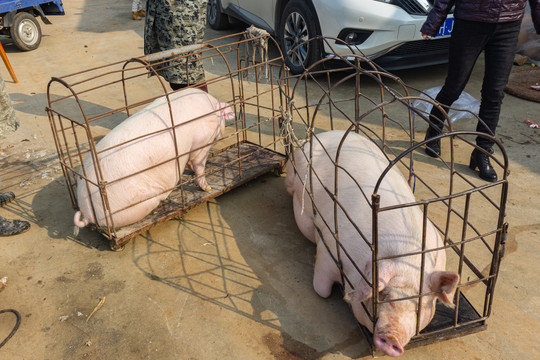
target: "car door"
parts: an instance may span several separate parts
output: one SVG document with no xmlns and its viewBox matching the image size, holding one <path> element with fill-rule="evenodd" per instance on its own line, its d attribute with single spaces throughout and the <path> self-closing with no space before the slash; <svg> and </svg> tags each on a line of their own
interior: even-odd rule
<svg viewBox="0 0 540 360">
<path fill-rule="evenodd" d="M 239 7 L 251 13 L 261 19 L 265 21 L 270 28 L 275 30 L 274 22 L 275 8 L 276 0 L 237 0 Z"/>
</svg>

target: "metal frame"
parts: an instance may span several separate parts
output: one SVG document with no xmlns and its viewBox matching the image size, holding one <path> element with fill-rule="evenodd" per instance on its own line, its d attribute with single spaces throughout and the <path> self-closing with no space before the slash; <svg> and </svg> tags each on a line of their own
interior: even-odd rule
<svg viewBox="0 0 540 360">
<path fill-rule="evenodd" d="M 411 348 L 484 330 L 491 312 L 497 275 L 504 250 L 508 224 L 504 222 L 508 189 L 508 157 L 501 143 L 492 136 L 472 131 L 454 131 L 448 115 L 450 109 L 444 108 L 429 96 L 420 97 L 421 91 L 408 87 L 397 77 L 383 70 L 366 58 L 353 55 L 346 57 L 334 56 L 317 62 L 296 78 L 283 117 L 288 120 L 285 134 L 289 160 L 297 172 L 293 149 L 304 145 L 308 174 L 305 179 L 300 179 L 311 202 L 313 213 L 332 235 L 330 239 L 323 239 L 320 227 L 314 226 L 341 273 L 341 283 L 354 287 L 342 270 L 342 260 L 347 258 L 354 263 L 349 251 L 340 241 L 338 227 L 338 210 L 346 215 L 341 221 L 350 222 L 358 233 L 358 241 L 366 243 L 371 250 L 372 266 L 370 279 L 363 271 L 363 265 L 354 264 L 356 271 L 372 287 L 373 307 L 364 309 L 372 322 L 371 326 L 361 327 L 371 347 L 373 355 L 381 355 L 373 344 L 372 335 L 376 323 L 379 306 L 384 302 L 379 299 L 377 289 L 372 284 L 378 284 L 378 265 L 381 261 L 399 257 L 381 257 L 378 253 L 378 218 L 382 212 L 410 206 L 420 206 L 423 211 L 425 224 L 429 216 L 444 241 L 444 247 L 437 249 L 427 249 L 425 229 L 422 238 L 422 250 L 417 253 L 399 256 L 422 256 L 421 275 L 424 271 L 426 253 L 443 249 L 453 261 L 447 263 L 447 270 L 455 270 L 462 277 L 455 296 L 455 309 L 450 309 L 438 304 L 435 317 L 425 329 L 420 330 L 418 324 L 415 334 L 406 348 Z M 372 140 L 385 153 L 389 165 L 381 175 L 373 193 L 368 193 L 361 189 L 364 199 L 357 200 L 369 202 L 372 211 L 372 238 L 367 238 L 353 221 L 338 199 L 339 170 L 344 170 L 339 163 L 339 153 L 344 140 L 350 132 L 361 133 Z M 334 188 L 328 188 L 321 183 L 329 201 L 334 201 L 334 212 L 325 219 L 318 210 L 313 192 L 314 182 L 321 182 L 315 170 L 309 165 L 313 146 L 319 132 L 334 129 L 346 130 L 335 159 Z M 445 131 L 437 137 L 450 145 L 444 148 L 445 156 L 434 159 L 425 156 L 419 161 L 431 163 L 446 173 L 445 185 L 431 183 L 419 173 L 416 159 L 427 141 L 416 141 L 415 128 L 419 121 L 422 131 L 429 123 L 429 114 L 414 108 L 413 103 L 418 100 L 425 101 L 441 109 L 444 116 Z M 497 155 L 487 153 L 501 178 L 493 183 L 482 182 L 470 170 L 456 164 L 455 153 L 459 143 L 459 151 L 479 149 L 472 139 L 478 135 L 494 140 Z M 423 187 L 424 197 L 416 202 L 389 207 L 381 207 L 378 189 L 387 172 L 396 165 L 405 173 L 412 189 Z M 368 80 L 380 88 L 378 98 L 370 97 L 362 92 L 361 81 Z M 469 301 L 465 295 L 469 289 L 483 285 L 483 303 Z M 481 229 L 476 223 L 481 222 L 488 210 L 495 214 L 490 229 Z M 346 82 L 354 82 L 355 94 L 344 95 L 337 90 Z M 336 69 L 325 65 L 327 61 L 344 63 L 344 68 Z M 418 304 L 427 293 L 420 293 L 414 296 L 396 300 L 418 299 Z M 329 47 L 337 39 L 319 38 L 310 41 L 325 41 Z M 485 260 L 480 261 L 476 253 L 486 252 Z M 421 316 L 421 309 L 418 305 L 417 325 Z M 430 217 L 439 213 L 438 222 Z M 481 200 L 484 207 L 475 208 Z M 481 269 L 490 269 L 486 275 Z M 473 279 L 464 278 L 465 274 L 470 275 Z M 469 112 L 478 121 L 483 121 Z M 461 201 L 465 205 L 457 205 Z"/>
<path fill-rule="evenodd" d="M 277 83 L 277 78 L 286 76 L 288 70 L 284 68 L 281 52 L 271 58 L 260 49 L 273 39 L 267 34 L 246 32 L 227 36 L 208 42 L 125 60 L 81 71 L 70 75 L 52 78 L 48 84 L 47 93 L 48 102 L 47 111 L 60 163 L 73 207 L 77 211 L 76 187 L 81 180 L 86 183 L 89 196 L 91 187 L 98 187 L 101 194 L 101 202 L 106 215 L 106 225 L 96 228 L 110 241 L 112 250 L 121 249 L 125 243 L 135 236 L 162 222 L 177 216 L 197 205 L 267 172 L 281 172 L 285 159 L 279 135 L 279 125 L 281 113 L 277 108 L 282 104 L 283 95 L 287 93 L 287 87 Z M 225 65 L 226 71 L 222 74 L 207 74 L 206 81 L 211 94 L 213 88 L 225 87 L 231 97 L 219 100 L 228 103 L 234 108 L 236 116 L 232 122 L 226 124 L 226 133 L 223 139 L 214 142 L 206 168 L 206 176 L 213 189 L 209 192 L 202 192 L 195 187 L 193 176 L 186 172 L 179 174 L 180 182 L 175 186 L 167 199 L 149 215 L 137 223 L 120 228 L 115 227 L 113 216 L 108 201 L 108 186 L 127 177 L 116 179 L 106 179 L 100 164 L 100 155 L 113 147 L 98 152 L 95 148 L 99 139 L 97 123 L 114 125 L 118 118 L 124 119 L 159 97 L 166 96 L 172 124 L 163 131 L 170 131 L 175 138 L 181 133 L 183 124 L 176 124 L 170 104 L 170 95 L 174 92 L 166 90 L 168 85 L 158 74 L 160 70 L 171 66 L 171 60 L 178 60 L 182 68 L 188 73 L 190 63 L 197 61 L 216 62 Z M 89 156 L 96 171 L 96 180 L 90 179 L 83 164 L 84 156 Z M 139 87 L 151 89 L 155 96 L 143 98 L 137 96 Z M 175 159 L 179 171 L 179 159 L 184 155 L 175 147 Z M 115 147 L 153 135 L 145 134 Z M 271 128 L 271 134 L 265 134 L 266 128 Z M 198 84 L 187 84 L 193 88 Z"/>
</svg>

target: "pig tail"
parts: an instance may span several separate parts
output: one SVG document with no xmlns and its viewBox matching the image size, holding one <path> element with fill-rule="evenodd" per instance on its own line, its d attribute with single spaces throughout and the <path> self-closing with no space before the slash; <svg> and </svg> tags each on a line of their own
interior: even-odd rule
<svg viewBox="0 0 540 360">
<path fill-rule="evenodd" d="M 79 233 L 80 228 L 87 226 L 89 224 L 89 220 L 85 218 L 81 212 L 82 211 L 77 211 L 74 216 L 74 236 L 77 237 Z"/>
</svg>

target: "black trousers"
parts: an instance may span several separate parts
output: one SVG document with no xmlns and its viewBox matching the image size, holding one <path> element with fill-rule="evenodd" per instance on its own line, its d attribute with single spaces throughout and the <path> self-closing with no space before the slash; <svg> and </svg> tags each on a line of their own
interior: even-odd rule
<svg viewBox="0 0 540 360">
<path fill-rule="evenodd" d="M 456 19 L 455 20 L 450 41 L 448 71 L 445 83 L 436 98 L 438 102 L 448 107 L 457 100 L 467 84 L 477 60 L 483 50 L 485 54 L 485 64 L 484 75 L 481 93 L 481 103 L 478 117 L 486 124 L 478 123 L 476 130 L 494 136 L 499 119 L 500 111 L 505 88 L 513 63 L 521 24 L 521 20 L 501 23 L 486 23 Z M 434 106 L 430 118 L 431 122 L 437 125 L 440 130 L 444 126 L 440 120 L 444 119 L 442 113 Z M 493 140 L 478 136 L 476 140 L 477 145 L 488 150 L 493 146 Z"/>
</svg>

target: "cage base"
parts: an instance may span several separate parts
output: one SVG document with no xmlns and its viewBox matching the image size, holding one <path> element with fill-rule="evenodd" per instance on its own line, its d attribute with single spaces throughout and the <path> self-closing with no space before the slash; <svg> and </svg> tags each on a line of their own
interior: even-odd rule
<svg viewBox="0 0 540 360">
<path fill-rule="evenodd" d="M 274 172 L 281 173 L 286 160 L 286 156 L 246 141 L 238 145 L 234 145 L 224 149 L 210 157 L 206 164 L 206 179 L 212 190 L 207 192 L 200 190 L 194 183 L 192 173 L 187 171 L 183 174 L 183 186 L 172 191 L 166 200 L 162 201 L 159 206 L 144 218 L 136 223 L 119 228 L 115 233 L 109 232 L 107 228 L 100 227 L 96 230 L 110 240 L 111 250 L 120 250 L 129 240 L 159 224 L 183 214 L 198 205 L 214 198 L 230 190 L 267 173 Z M 240 162 L 234 160 L 241 158 Z"/>
<path fill-rule="evenodd" d="M 427 327 L 422 330 L 419 335 L 412 338 L 404 349 L 411 349 L 475 333 L 486 330 L 487 326 L 485 322 L 464 295 L 460 293 L 460 298 L 458 312 L 458 326 L 454 327 L 454 310 L 437 301 L 436 312 L 432 320 Z M 385 356 L 382 352 L 375 347 L 373 340 L 373 334 L 364 325 L 359 325 L 366 339 L 369 344 L 374 357 Z"/>
</svg>

